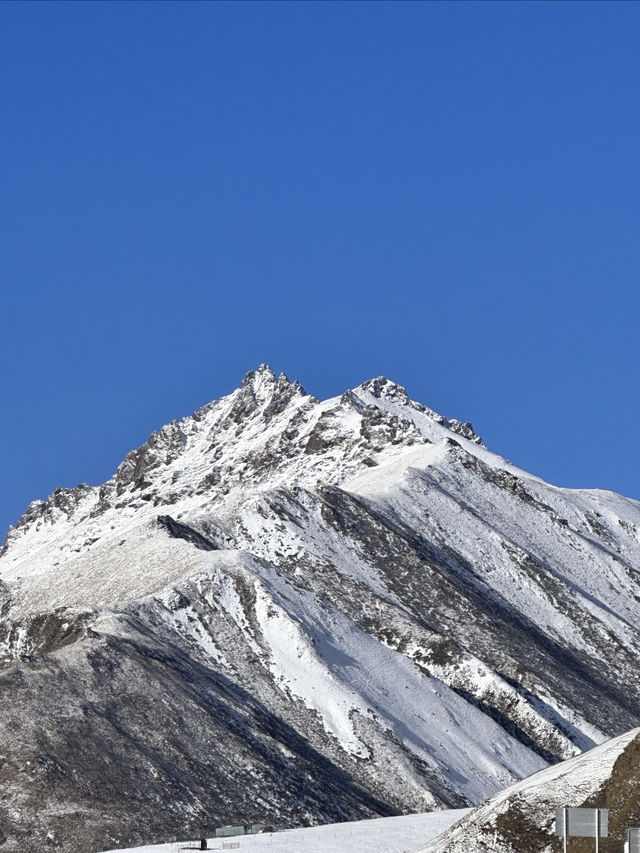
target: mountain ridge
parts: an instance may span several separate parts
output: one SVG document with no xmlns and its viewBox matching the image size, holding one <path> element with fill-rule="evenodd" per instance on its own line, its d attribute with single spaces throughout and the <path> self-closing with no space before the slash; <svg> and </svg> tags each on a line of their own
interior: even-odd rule
<svg viewBox="0 0 640 853">
<path fill-rule="evenodd" d="M 134 478 L 136 470 L 135 465 L 139 458 L 163 442 L 181 441 L 181 425 L 194 420 L 201 420 L 218 400 L 205 404 L 191 414 L 170 422 L 149 435 L 148 439 L 137 448 L 129 452 L 112 477 L 102 487 L 83 482 L 71 487 L 58 486 L 46 499 L 37 499 L 31 502 L 15 524 L 9 526 L 0 549 L 0 557 L 7 552 L 13 532 L 27 526 L 43 514 L 53 508 L 72 511 L 80 498 L 84 497 L 92 490 L 102 488 L 114 478 L 126 481 L 132 464 Z M 248 390 L 257 408 L 269 395 L 273 400 L 273 405 L 265 407 L 264 416 L 267 420 L 294 396 L 308 397 L 311 402 L 318 403 L 318 399 L 308 394 L 297 379 L 291 382 L 283 371 L 277 377 L 267 364 L 263 363 L 254 370 L 249 370 L 243 378 L 239 388 Z M 447 418 L 429 408 L 410 400 L 405 388 L 382 375 L 368 380 L 341 395 L 340 400 L 362 406 L 355 393 L 360 390 L 367 391 L 375 398 L 391 400 L 415 407 L 436 422 L 482 445 L 482 440 L 475 433 L 471 424 Z M 234 419 L 251 410 L 247 393 L 230 414 Z"/>
</svg>

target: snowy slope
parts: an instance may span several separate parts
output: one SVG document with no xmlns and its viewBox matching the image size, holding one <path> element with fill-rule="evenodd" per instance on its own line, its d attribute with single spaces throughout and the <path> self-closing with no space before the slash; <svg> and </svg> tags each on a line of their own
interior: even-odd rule
<svg viewBox="0 0 640 853">
<path fill-rule="evenodd" d="M 24 851 L 23 825 L 65 839 L 70 850 L 106 836 L 121 843 L 149 838 L 151 829 L 181 834 L 214 821 L 267 820 L 282 826 L 477 804 L 514 781 L 639 724 L 637 673 L 640 654 L 640 504 L 610 493 L 558 489 L 524 473 L 487 449 L 469 425 L 448 419 L 409 399 L 403 388 L 380 377 L 322 403 L 264 366 L 247 375 L 236 392 L 153 434 L 145 445 L 130 453 L 107 484 L 56 490 L 48 500 L 32 503 L 0 551 L 0 684 L 28 706 L 0 709 L 0 738 L 11 744 L 10 797 L 0 808 L 0 832 Z M 78 774 L 76 745 L 80 733 L 87 753 Z M 90 756 L 105 753 L 117 758 L 95 767 Z"/>
<path fill-rule="evenodd" d="M 499 793 L 477 808 L 470 811 L 456 824 L 420 847 L 415 853 L 479 853 L 486 850 L 495 853 L 515 853 L 523 848 L 524 844 L 543 853 L 556 849 L 558 841 L 554 841 L 556 808 L 567 806 L 609 808 L 609 839 L 601 843 L 605 850 L 620 850 L 626 827 L 638 825 L 639 806 L 636 794 L 640 771 L 638 752 L 640 744 L 640 729 L 636 728 L 581 755 L 539 772 Z M 574 840 L 572 846 L 581 843 Z"/>
<path fill-rule="evenodd" d="M 208 838 L 208 850 L 223 850 L 223 844 L 236 843 L 241 851 L 279 853 L 402 853 L 413 850 L 417 844 L 438 836 L 468 813 L 469 809 L 458 809 L 404 816 L 326 825 L 320 827 L 296 829 L 274 833 L 267 833 L 231 838 Z M 174 853 L 188 846 L 199 846 L 199 840 L 188 842 L 179 842 L 132 848 L 121 853 Z"/>
</svg>

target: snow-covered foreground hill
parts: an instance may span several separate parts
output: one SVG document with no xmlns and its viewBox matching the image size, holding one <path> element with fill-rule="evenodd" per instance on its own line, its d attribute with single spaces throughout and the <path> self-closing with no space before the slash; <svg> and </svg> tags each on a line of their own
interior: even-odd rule
<svg viewBox="0 0 640 853">
<path fill-rule="evenodd" d="M 250 853 L 324 853 L 403 853 L 414 850 L 418 845 L 438 836 L 468 813 L 470 809 L 459 809 L 404 816 L 359 821 L 238 837 L 208 839 L 208 850 L 236 849 Z M 119 853 L 176 853 L 188 847 L 198 847 L 200 842 L 196 840 L 132 848 Z M 229 844 L 239 845 L 230 849 Z"/>
<path fill-rule="evenodd" d="M 47 501 L 33 502 L 0 549 L 0 724 L 1 762 L 0 836 L 7 851 L 39 849 L 45 839 L 82 853 L 107 839 L 114 847 L 143 841 L 156 835 L 185 835 L 224 823 L 260 821 L 282 827 L 476 805 L 514 781 L 640 724 L 638 670 L 640 659 L 640 504 L 613 494 L 555 488 L 519 470 L 486 449 L 470 425 L 447 419 L 408 399 L 405 390 L 381 377 L 323 403 L 263 366 L 246 376 L 238 391 L 155 433 L 101 486 L 56 490 Z"/>
<path fill-rule="evenodd" d="M 637 795 L 640 784 L 640 729 L 636 728 L 581 755 L 539 772 L 499 793 L 477 808 L 469 811 L 461 820 L 422 845 L 416 853 L 513 853 L 524 850 L 546 853 L 561 849 L 562 842 L 555 835 L 555 808 L 568 806 L 609 809 L 608 837 L 600 841 L 600 850 L 605 853 L 622 850 L 627 828 L 640 825 L 640 800 Z M 577 853 L 593 849 L 594 840 L 571 838 L 571 851 Z"/>
</svg>

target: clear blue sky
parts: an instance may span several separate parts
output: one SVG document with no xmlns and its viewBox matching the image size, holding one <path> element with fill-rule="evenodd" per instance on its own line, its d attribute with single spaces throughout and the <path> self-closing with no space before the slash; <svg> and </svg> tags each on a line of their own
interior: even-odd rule
<svg viewBox="0 0 640 853">
<path fill-rule="evenodd" d="M 640 499 L 638 343 L 640 246 L 640 5 L 636 3 L 384 3 L 50 2 L 0 3 L 0 274 L 2 282 L 0 464 L 0 529 L 15 521 L 31 498 L 46 496 L 57 485 L 105 481 L 128 450 L 141 443 L 153 429 L 235 388 L 247 370 L 266 361 L 323 398 L 382 373 L 406 386 L 411 395 L 445 414 L 472 421 L 492 449 L 559 485 L 609 488 Z"/>
</svg>

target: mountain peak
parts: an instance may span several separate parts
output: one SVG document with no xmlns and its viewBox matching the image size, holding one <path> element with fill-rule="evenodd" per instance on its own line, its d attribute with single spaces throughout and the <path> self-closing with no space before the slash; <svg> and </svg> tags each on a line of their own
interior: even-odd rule
<svg viewBox="0 0 640 853">
<path fill-rule="evenodd" d="M 383 376 L 379 376 L 363 382 L 358 388 L 368 392 L 378 399 L 390 399 L 405 403 L 409 402 L 409 397 L 405 388 Z"/>
<path fill-rule="evenodd" d="M 248 371 L 241 383 L 240 389 L 244 394 L 248 393 L 259 404 L 265 403 L 275 397 L 283 397 L 289 398 L 297 394 L 306 396 L 306 392 L 298 381 L 292 382 L 282 371 L 277 378 L 274 372 L 269 365 L 262 363 L 256 369 Z"/>
<path fill-rule="evenodd" d="M 241 383 L 241 387 L 245 388 L 248 387 L 254 390 L 259 387 L 272 385 L 276 382 L 276 378 L 275 374 L 268 364 L 262 363 L 257 368 L 247 372 Z"/>
</svg>

